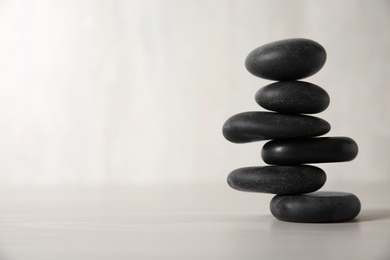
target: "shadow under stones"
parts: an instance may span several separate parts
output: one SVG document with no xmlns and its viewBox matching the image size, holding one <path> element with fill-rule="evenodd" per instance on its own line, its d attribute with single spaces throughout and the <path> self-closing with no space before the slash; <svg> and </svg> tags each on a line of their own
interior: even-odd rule
<svg viewBox="0 0 390 260">
<path fill-rule="evenodd" d="M 362 210 L 358 216 L 355 221 L 358 222 L 376 221 L 390 219 L 390 209 L 377 209 L 373 210 Z"/>
</svg>

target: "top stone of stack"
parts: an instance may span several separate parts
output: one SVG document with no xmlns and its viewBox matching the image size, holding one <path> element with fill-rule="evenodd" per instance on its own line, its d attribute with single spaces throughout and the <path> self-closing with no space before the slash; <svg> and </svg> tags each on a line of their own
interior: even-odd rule
<svg viewBox="0 0 390 260">
<path fill-rule="evenodd" d="M 245 65 L 248 71 L 254 75 L 262 78 L 279 81 L 296 80 L 308 77 L 318 72 L 323 66 L 326 60 L 326 50 L 318 43 L 308 39 L 296 38 L 272 42 L 254 49 L 246 58 Z"/>
</svg>

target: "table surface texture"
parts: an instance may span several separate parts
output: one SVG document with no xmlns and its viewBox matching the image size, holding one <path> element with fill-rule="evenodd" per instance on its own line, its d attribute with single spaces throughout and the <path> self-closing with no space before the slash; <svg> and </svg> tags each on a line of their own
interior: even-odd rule
<svg viewBox="0 0 390 260">
<path fill-rule="evenodd" d="M 275 219 L 269 211 L 269 202 L 274 195 L 239 192 L 231 189 L 224 184 L 182 185 L 158 187 L 108 187 L 14 188 L 4 187 L 0 189 L 0 259 L 8 260 L 31 259 L 171 259 L 365 259 L 390 259 L 390 184 L 358 184 L 330 185 L 321 189 L 352 192 L 360 198 L 362 205 L 362 212 L 354 221 L 344 223 L 326 224 L 308 224 L 283 222 Z"/>
</svg>

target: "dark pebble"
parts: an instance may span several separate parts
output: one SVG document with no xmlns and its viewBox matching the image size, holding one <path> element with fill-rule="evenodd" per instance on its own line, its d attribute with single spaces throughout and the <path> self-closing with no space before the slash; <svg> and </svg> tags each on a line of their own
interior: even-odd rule
<svg viewBox="0 0 390 260">
<path fill-rule="evenodd" d="M 279 220 L 291 222 L 314 223 L 328 223 L 348 221 L 354 219 L 359 213 L 361 208 L 361 204 L 358 198 L 354 194 L 342 192 L 317 192 L 301 195 L 289 196 L 277 195 L 271 200 L 270 205 L 271 213 Z"/>
<path fill-rule="evenodd" d="M 262 107 L 269 110 L 284 113 L 301 113 L 312 114 L 322 112 L 328 107 L 330 100 L 328 93 L 320 87 L 310 83 L 299 81 L 281 81 L 266 86 L 257 91 L 255 98 L 256 102 Z"/>
<path fill-rule="evenodd" d="M 299 139 L 277 140 L 273 140 L 266 143 L 263 147 L 261 153 L 262 158 L 267 164 L 288 165 L 292 165 L 308 163 L 342 162 L 352 160 L 358 155 L 358 147 L 356 143 L 353 139 L 346 137 L 324 137 L 320 138 L 305 138 Z"/>
<path fill-rule="evenodd" d="M 304 115 L 299 115 L 283 114 L 268 112 L 244 112 L 231 117 L 223 124 L 223 135 L 228 140 L 235 143 L 243 143 L 270 139 L 291 138 L 297 138 L 323 135 L 330 131 L 330 124 L 325 120 L 315 117 Z"/>
<path fill-rule="evenodd" d="M 288 194 L 299 194 L 312 192 L 321 188 L 326 181 L 326 175 L 324 171 L 317 167 L 304 165 L 306 166 L 264 166 L 239 168 L 230 173 L 227 179 L 230 186 L 236 190 L 252 192 L 257 192 L 279 194 L 287 195 Z"/>
<path fill-rule="evenodd" d="M 325 63 L 326 59 L 326 51 L 321 45 L 314 41 L 307 39 L 298 39 L 289 39 L 272 42 L 257 48 L 250 53 L 246 58 L 245 65 L 248 71 L 254 75 L 266 79 L 275 80 L 279 81 L 286 80 L 294 80 L 308 77 L 319 71 Z"/>
</svg>

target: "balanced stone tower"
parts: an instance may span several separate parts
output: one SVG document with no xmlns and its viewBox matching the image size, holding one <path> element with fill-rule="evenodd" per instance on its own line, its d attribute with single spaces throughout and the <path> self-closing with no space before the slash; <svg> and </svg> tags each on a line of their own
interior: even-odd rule
<svg viewBox="0 0 390 260">
<path fill-rule="evenodd" d="M 246 112 L 237 114 L 228 119 L 223 126 L 223 134 L 227 140 L 236 143 L 243 143 L 273 139 L 265 144 L 260 152 L 264 162 L 273 166 L 259 166 L 239 168 L 231 172 L 228 177 L 228 183 L 232 188 L 242 191 L 269 193 L 276 194 L 271 201 L 270 206 L 271 213 L 279 220 L 295 222 L 339 222 L 351 220 L 359 214 L 361 206 L 359 199 L 354 194 L 343 192 L 316 192 L 326 183 L 326 174 L 322 169 L 306 164 L 341 162 L 353 160 L 357 155 L 359 146 L 349 137 L 316 137 L 328 133 L 331 128 L 328 122 L 320 118 L 303 114 L 315 114 L 323 111 L 328 107 L 330 100 L 329 96 L 325 90 L 314 84 L 297 80 L 311 76 L 322 68 L 326 60 L 326 51 L 320 44 L 311 40 L 298 38 L 278 41 L 267 44 L 255 49 L 247 56 L 245 64 L 248 71 L 254 75 L 266 79 L 278 81 L 262 88 L 255 95 L 256 102 L 262 107 L 273 112 Z"/>
</svg>

